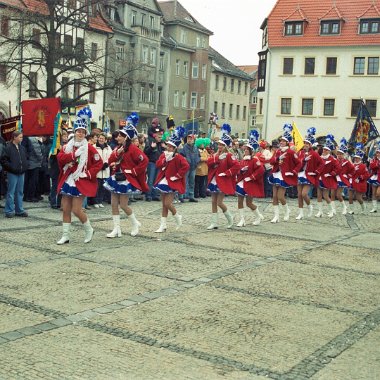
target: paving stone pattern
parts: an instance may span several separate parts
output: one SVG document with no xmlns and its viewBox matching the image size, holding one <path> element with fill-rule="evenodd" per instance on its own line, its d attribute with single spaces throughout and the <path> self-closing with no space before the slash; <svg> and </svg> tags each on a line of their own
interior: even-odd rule
<svg viewBox="0 0 380 380">
<path fill-rule="evenodd" d="M 83 244 L 84 229 L 77 221 L 73 222 L 71 243 L 59 247 L 54 243 L 61 235 L 60 212 L 48 208 L 46 203 L 26 204 L 30 218 L 0 219 L 0 379 L 162 379 L 305 380 L 370 380 L 380 378 L 380 215 L 339 215 L 335 218 L 295 220 L 296 203 L 291 199 L 291 221 L 271 225 L 272 205 L 264 200 L 257 202 L 266 219 L 259 227 L 251 225 L 252 215 L 247 211 L 247 227 L 227 230 L 224 216 L 219 214 L 219 230 L 206 231 L 210 216 L 210 202 L 207 198 L 197 204 L 187 203 L 176 206 L 184 218 L 184 226 L 177 231 L 172 217 L 168 217 L 168 231 L 163 234 L 154 234 L 160 220 L 160 203 L 141 201 L 133 204 L 134 212 L 142 223 L 140 235 L 130 237 L 130 220 L 122 216 L 123 237 L 109 240 L 105 236 L 111 227 L 110 207 L 87 211 L 96 232 L 90 244 Z M 230 197 L 225 200 L 237 220 L 236 198 Z"/>
</svg>

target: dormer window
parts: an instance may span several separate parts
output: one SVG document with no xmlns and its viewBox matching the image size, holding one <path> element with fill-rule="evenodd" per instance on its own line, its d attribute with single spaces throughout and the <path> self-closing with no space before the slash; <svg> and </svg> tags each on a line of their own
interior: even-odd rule
<svg viewBox="0 0 380 380">
<path fill-rule="evenodd" d="M 373 34 L 380 33 L 380 19 L 362 19 L 364 20 L 360 20 L 360 34 Z"/>
<path fill-rule="evenodd" d="M 340 32 L 340 21 L 338 20 L 333 20 L 331 21 L 321 21 L 321 27 L 320 34 L 323 35 L 339 34 Z"/>
<path fill-rule="evenodd" d="M 303 21 L 293 21 L 291 22 L 285 22 L 285 35 L 303 35 Z"/>
</svg>

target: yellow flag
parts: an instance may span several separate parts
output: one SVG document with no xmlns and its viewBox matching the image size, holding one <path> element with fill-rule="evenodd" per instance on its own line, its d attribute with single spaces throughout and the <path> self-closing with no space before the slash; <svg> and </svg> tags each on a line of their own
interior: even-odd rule
<svg viewBox="0 0 380 380">
<path fill-rule="evenodd" d="M 293 127 L 292 134 L 293 141 L 297 152 L 301 150 L 303 147 L 304 143 L 303 138 L 294 121 L 292 124 Z"/>
</svg>

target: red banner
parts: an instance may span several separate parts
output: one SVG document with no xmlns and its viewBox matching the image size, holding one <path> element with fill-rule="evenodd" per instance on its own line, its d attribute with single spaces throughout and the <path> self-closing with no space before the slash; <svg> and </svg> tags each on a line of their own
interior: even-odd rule
<svg viewBox="0 0 380 380">
<path fill-rule="evenodd" d="M 20 120 L 20 116 L 16 116 L 14 117 L 13 117 L 1 120 L 0 121 L 1 136 L 7 141 L 11 141 L 13 132 L 17 129 L 17 125 L 19 120 Z"/>
<path fill-rule="evenodd" d="M 22 109 L 23 113 L 22 122 L 22 131 L 25 136 L 29 136 L 54 135 L 54 121 L 56 116 L 61 110 L 60 98 L 44 98 L 42 99 L 28 100 L 22 101 Z"/>
</svg>

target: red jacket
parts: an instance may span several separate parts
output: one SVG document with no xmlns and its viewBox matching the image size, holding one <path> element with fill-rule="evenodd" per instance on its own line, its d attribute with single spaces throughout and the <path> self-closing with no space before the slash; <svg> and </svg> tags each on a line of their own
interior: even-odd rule
<svg viewBox="0 0 380 380">
<path fill-rule="evenodd" d="M 96 176 L 98 172 L 102 169 L 103 162 L 99 154 L 94 146 L 88 143 L 88 151 L 87 172 L 86 170 L 87 178 L 80 178 L 75 182 L 76 186 L 80 193 L 85 196 L 92 197 L 96 197 L 97 189 L 98 185 Z M 77 157 L 75 157 L 75 151 L 78 149 L 74 147 L 73 152 L 65 153 L 63 148 L 58 154 L 57 157 L 60 173 L 58 181 L 57 192 L 59 193 L 63 185 L 67 178 L 70 174 L 75 172 L 78 166 Z M 66 172 L 63 172 L 63 167 L 69 163 L 73 163 L 72 167 L 67 169 Z"/>
<path fill-rule="evenodd" d="M 322 182 L 324 187 L 328 189 L 337 189 L 337 181 L 336 176 L 340 166 L 338 160 L 331 155 L 326 159 L 322 158 L 322 162 L 316 171 L 318 177 Z"/>
<path fill-rule="evenodd" d="M 313 150 L 309 150 L 308 152 L 301 150 L 299 153 L 299 158 L 301 162 L 301 171 L 305 170 L 305 174 L 307 179 L 315 186 L 318 186 L 319 182 L 318 176 L 316 172 L 317 168 L 321 165 L 323 160 L 317 152 Z M 307 158 L 310 157 L 309 159 Z"/>
<path fill-rule="evenodd" d="M 217 185 L 222 193 L 229 195 L 234 195 L 236 190 L 236 174 L 239 172 L 240 168 L 239 162 L 233 157 L 231 153 L 226 153 L 226 157 L 223 159 L 219 159 L 219 155 L 216 154 L 210 157 L 207 162 L 209 170 L 208 175 L 208 182 L 209 184 L 215 175 Z M 227 174 L 224 176 L 218 176 L 222 173 Z"/>
<path fill-rule="evenodd" d="M 280 171 L 285 182 L 292 186 L 296 186 L 298 183 L 298 173 L 301 168 L 301 163 L 296 152 L 289 148 L 283 152 L 279 148 L 272 157 L 270 163 L 273 167 L 271 174 Z M 285 175 L 285 173 L 292 173 L 292 175 Z"/>
<path fill-rule="evenodd" d="M 184 194 L 186 190 L 186 174 L 189 170 L 190 166 L 186 159 L 182 155 L 178 153 L 174 155 L 173 159 L 167 162 L 164 153 L 162 153 L 156 163 L 156 167 L 160 169 L 157 175 L 155 185 L 164 177 L 166 178 L 169 187 L 174 190 L 179 192 L 180 194 Z M 173 181 L 169 179 L 174 176 L 180 179 Z"/>
<path fill-rule="evenodd" d="M 114 149 L 111 155 L 108 160 L 109 164 L 116 162 L 117 163 L 114 167 L 113 174 L 117 171 L 123 171 L 126 176 L 126 179 L 135 187 L 143 192 L 149 191 L 149 188 L 146 182 L 146 170 L 149 162 L 147 157 L 138 147 L 133 144 L 130 144 L 126 152 L 118 153 L 119 146 Z M 133 173 L 125 173 L 126 170 L 131 170 Z"/>
<path fill-rule="evenodd" d="M 251 197 L 256 197 L 260 198 L 264 197 L 264 188 L 263 175 L 265 171 L 264 165 L 262 164 L 260 159 L 256 156 L 248 160 L 240 160 L 240 172 L 237 177 L 237 181 L 238 183 L 243 180 L 243 188 L 246 193 Z M 251 178 L 251 181 L 244 181 L 245 178 Z M 247 166 L 247 170 L 243 169 Z"/>
<path fill-rule="evenodd" d="M 337 175 L 339 175 L 341 180 L 346 186 L 351 187 L 351 185 L 350 180 L 355 171 L 354 166 L 351 162 L 345 159 L 341 161 L 338 160 L 339 166 L 337 171 Z"/>
<path fill-rule="evenodd" d="M 359 164 L 354 164 L 354 173 L 352 177 L 352 188 L 356 191 L 361 193 L 365 193 L 367 190 L 367 180 L 370 176 L 370 175 L 366 166 L 364 163 L 357 163 Z"/>
<path fill-rule="evenodd" d="M 377 173 L 378 177 L 378 180 L 380 180 L 380 160 L 375 157 L 375 158 L 372 159 L 370 163 L 370 169 L 372 173 L 372 174 L 376 175 Z"/>
</svg>

